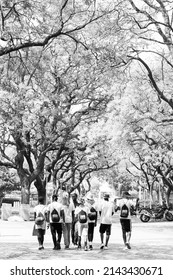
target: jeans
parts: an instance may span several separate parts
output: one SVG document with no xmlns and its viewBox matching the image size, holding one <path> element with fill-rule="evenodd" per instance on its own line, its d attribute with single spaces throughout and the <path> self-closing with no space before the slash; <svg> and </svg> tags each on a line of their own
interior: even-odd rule
<svg viewBox="0 0 173 280">
<path fill-rule="evenodd" d="M 68 247 L 70 244 L 70 239 L 72 224 L 70 223 L 66 223 L 64 224 L 63 225 L 63 233 L 65 247 L 66 245 Z"/>
</svg>

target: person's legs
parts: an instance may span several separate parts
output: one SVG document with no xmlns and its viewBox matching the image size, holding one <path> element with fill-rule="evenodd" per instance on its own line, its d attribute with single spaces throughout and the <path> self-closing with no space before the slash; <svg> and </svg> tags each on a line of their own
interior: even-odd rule
<svg viewBox="0 0 173 280">
<path fill-rule="evenodd" d="M 122 227 L 122 235 L 124 243 L 125 245 L 126 243 L 126 232 Z"/>
<path fill-rule="evenodd" d="M 43 244 L 44 240 L 44 236 L 45 230 L 41 229 L 38 229 L 38 235 L 37 239 L 38 237 L 39 249 L 38 247 L 39 250 L 44 249 Z"/>
<path fill-rule="evenodd" d="M 75 222 L 74 235 L 74 245 L 78 245 L 78 224 L 80 222 L 77 222 L 76 224 Z"/>
<path fill-rule="evenodd" d="M 82 233 L 84 241 L 84 248 L 86 252 L 88 249 L 87 245 L 88 233 L 88 225 L 83 225 L 83 229 Z"/>
<path fill-rule="evenodd" d="M 67 223 L 67 244 L 68 248 L 70 245 L 70 241 L 71 227 L 71 223 Z"/>
<path fill-rule="evenodd" d="M 81 248 L 81 243 L 82 229 L 82 224 L 80 223 L 78 223 L 78 248 Z"/>
<path fill-rule="evenodd" d="M 128 219 L 127 218 L 125 226 L 126 234 L 126 245 L 128 249 L 131 249 L 130 243 L 131 235 L 131 221 L 132 220 Z"/>
<path fill-rule="evenodd" d="M 40 250 L 42 246 L 41 241 L 41 232 L 39 228 L 38 230 L 38 236 L 37 236 L 39 247 L 38 249 Z"/>
<path fill-rule="evenodd" d="M 130 243 L 131 236 L 131 232 L 129 231 L 130 232 L 126 232 L 126 243 Z"/>
<path fill-rule="evenodd" d="M 122 219 L 120 220 L 122 228 L 123 239 L 125 246 L 126 249 L 131 249 L 130 243 L 131 233 L 131 220 L 129 219 Z"/>
<path fill-rule="evenodd" d="M 52 222 L 50 225 L 50 229 L 51 233 L 54 246 L 53 250 L 54 249 L 56 249 L 56 231 L 55 226 Z"/>
<path fill-rule="evenodd" d="M 108 244 L 111 233 L 111 225 L 109 225 L 111 224 L 107 225 L 106 234 L 105 248 L 106 250 L 108 248 Z"/>
<path fill-rule="evenodd" d="M 68 246 L 67 234 L 68 232 L 67 233 L 68 228 L 67 230 L 67 224 L 66 223 L 62 225 L 62 228 L 64 240 L 65 249 L 66 247 L 67 246 Z"/>
<path fill-rule="evenodd" d="M 108 243 L 110 236 L 111 235 L 106 234 L 106 236 L 105 247 L 108 247 Z"/>
<path fill-rule="evenodd" d="M 43 245 L 44 241 L 45 230 L 42 230 L 41 242 L 42 248 L 43 249 L 44 249 Z"/>
<path fill-rule="evenodd" d="M 65 223 L 67 224 L 63 225 L 63 229 L 64 241 L 65 247 L 66 249 L 69 248 L 70 243 L 70 239 L 71 227 L 71 223 Z"/>
<path fill-rule="evenodd" d="M 76 235 L 75 237 L 76 233 L 76 229 L 75 231 L 76 226 L 76 222 L 72 222 L 71 229 L 71 239 L 73 244 L 76 245 L 77 245 L 76 239 Z"/>
<path fill-rule="evenodd" d="M 125 224 L 125 220 L 124 219 L 120 219 L 121 226 L 122 230 L 122 235 L 124 244 L 126 244 L 126 235 Z"/>
<path fill-rule="evenodd" d="M 91 242 L 93 241 L 94 231 L 94 223 L 88 223 L 88 241 Z"/>
<path fill-rule="evenodd" d="M 127 240 L 126 241 L 127 243 L 126 244 L 128 249 L 131 249 L 130 243 L 131 235 L 132 228 L 131 219 L 129 219 L 127 225 L 126 238 Z"/>
<path fill-rule="evenodd" d="M 101 246 L 100 249 L 103 249 L 104 247 L 104 237 L 105 229 L 105 225 L 104 224 L 100 224 L 100 230 L 99 228 L 101 242 Z"/>
<path fill-rule="evenodd" d="M 56 229 L 58 237 L 56 244 L 56 246 L 58 250 L 61 249 L 61 244 L 60 246 L 62 235 L 62 223 L 57 223 L 56 225 Z"/>
<path fill-rule="evenodd" d="M 131 249 L 130 242 L 131 236 L 131 232 L 129 231 L 127 232 L 126 233 L 126 245 L 128 249 Z"/>
<path fill-rule="evenodd" d="M 90 249 L 92 250 L 93 249 L 92 244 L 94 233 L 94 223 L 88 223 L 88 234 L 89 248 Z"/>
</svg>

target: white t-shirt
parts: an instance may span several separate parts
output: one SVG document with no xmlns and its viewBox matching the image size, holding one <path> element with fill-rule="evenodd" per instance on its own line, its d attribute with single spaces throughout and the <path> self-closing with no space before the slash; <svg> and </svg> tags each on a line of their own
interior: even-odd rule
<svg viewBox="0 0 173 280">
<path fill-rule="evenodd" d="M 109 201 L 103 200 L 103 202 L 101 203 L 99 211 L 101 211 L 100 223 L 103 224 L 112 224 L 112 216 L 114 212 L 114 207 L 113 203 Z"/>
<path fill-rule="evenodd" d="M 116 205 L 119 207 L 120 207 L 119 215 L 121 219 L 131 219 L 131 215 L 130 210 L 131 206 L 135 206 L 135 204 L 132 200 L 125 198 L 118 200 Z M 126 204 L 126 206 L 127 206 L 129 210 L 128 212 L 128 216 L 126 217 L 122 217 L 120 216 L 121 212 L 121 209 L 124 204 Z"/>
<path fill-rule="evenodd" d="M 60 217 L 60 211 L 63 210 L 62 204 L 56 201 L 54 201 L 48 205 L 47 210 L 49 213 L 50 211 L 50 217 L 49 215 L 50 223 L 54 223 L 52 221 L 51 214 L 54 209 L 56 209 L 56 210 L 58 213 Z M 61 223 L 62 222 L 61 218 L 60 221 L 57 223 Z"/>
<path fill-rule="evenodd" d="M 62 205 L 63 211 L 64 209 L 65 219 L 65 223 L 71 223 L 72 221 L 72 211 L 76 210 L 75 209 L 74 205 L 75 204 L 71 203 L 68 205 Z"/>
<path fill-rule="evenodd" d="M 34 212 L 36 214 L 36 218 L 40 212 L 41 213 L 45 216 L 46 210 L 47 210 L 46 206 L 42 204 L 38 204 L 36 207 L 35 205 Z M 36 229 L 45 229 L 46 227 L 46 221 L 45 219 L 42 225 L 35 225 Z"/>
</svg>

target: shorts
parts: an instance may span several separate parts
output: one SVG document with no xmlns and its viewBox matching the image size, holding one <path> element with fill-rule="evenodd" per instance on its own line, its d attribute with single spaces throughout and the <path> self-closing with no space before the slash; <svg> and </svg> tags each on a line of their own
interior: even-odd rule
<svg viewBox="0 0 173 280">
<path fill-rule="evenodd" d="M 99 232 L 101 233 L 105 233 L 105 231 L 107 235 L 111 235 L 111 224 L 100 224 Z"/>
<path fill-rule="evenodd" d="M 120 219 L 120 221 L 123 233 L 124 232 L 131 232 L 132 228 L 131 223 L 131 219 Z"/>
<path fill-rule="evenodd" d="M 62 232 L 62 223 L 50 223 L 50 226 L 51 232 L 57 232 L 59 234 L 63 233 Z"/>
</svg>

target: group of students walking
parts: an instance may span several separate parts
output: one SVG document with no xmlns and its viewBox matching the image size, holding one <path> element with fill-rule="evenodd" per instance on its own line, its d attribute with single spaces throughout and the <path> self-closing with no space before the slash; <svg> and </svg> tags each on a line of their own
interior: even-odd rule
<svg viewBox="0 0 173 280">
<path fill-rule="evenodd" d="M 109 237 L 110 239 L 112 224 L 112 217 L 117 210 L 119 210 L 120 221 L 122 230 L 122 234 L 125 250 L 131 249 L 130 243 L 131 233 L 131 206 L 134 206 L 134 202 L 131 199 L 129 192 L 124 192 L 122 198 L 111 202 L 109 194 L 104 194 L 103 201 L 97 205 L 92 194 L 90 192 L 84 197 L 78 198 L 77 194 L 73 193 L 70 198 L 68 193 L 64 192 L 60 202 L 58 196 L 54 194 L 52 197 L 52 202 L 45 207 L 44 202 L 40 197 L 39 203 L 34 209 L 34 218 L 35 222 L 34 226 L 37 232 L 37 236 L 39 245 L 39 250 L 44 250 L 44 237 L 46 229 L 50 228 L 53 244 L 53 250 L 60 250 L 62 245 L 62 236 L 64 240 L 64 248 L 69 249 L 71 244 L 79 249 L 84 248 L 85 251 L 92 250 L 93 248 L 94 231 L 98 221 L 100 223 L 99 227 L 100 239 L 101 242 L 100 249 L 108 249 Z"/>
</svg>

